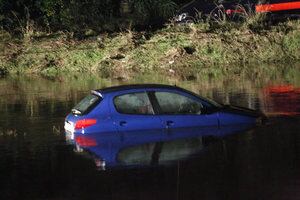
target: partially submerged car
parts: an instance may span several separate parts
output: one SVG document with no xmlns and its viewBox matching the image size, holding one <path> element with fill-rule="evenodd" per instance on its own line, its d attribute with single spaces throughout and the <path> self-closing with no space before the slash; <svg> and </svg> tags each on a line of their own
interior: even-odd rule
<svg viewBox="0 0 300 200">
<path fill-rule="evenodd" d="M 87 148 L 97 146 L 99 143 L 94 136 L 106 134 L 111 135 L 132 132 L 140 132 L 138 133 L 153 131 L 164 133 L 171 133 L 175 131 L 195 129 L 199 131 L 204 130 L 211 130 L 206 134 L 216 134 L 221 127 L 232 126 L 254 126 L 262 121 L 264 117 L 260 112 L 245 108 L 229 106 L 225 106 L 197 95 L 187 90 L 174 86 L 155 84 L 141 84 L 139 85 L 128 85 L 105 88 L 93 91 L 75 106 L 65 120 L 65 127 L 69 140 L 80 148 Z M 139 139 L 137 134 L 134 140 Z"/>
<path fill-rule="evenodd" d="M 180 23 L 185 23 L 194 22 L 199 20 L 208 19 L 215 21 L 223 20 L 227 19 L 235 21 L 245 19 L 250 15 L 261 13 L 266 13 L 267 19 L 272 20 L 285 19 L 300 18 L 300 0 L 194 0 L 184 6 L 177 11 L 175 18 L 175 22 Z"/>
</svg>

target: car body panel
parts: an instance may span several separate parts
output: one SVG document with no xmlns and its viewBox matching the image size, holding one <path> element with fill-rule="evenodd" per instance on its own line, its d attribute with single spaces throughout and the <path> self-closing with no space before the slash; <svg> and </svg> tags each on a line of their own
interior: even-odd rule
<svg viewBox="0 0 300 200">
<path fill-rule="evenodd" d="M 75 145 L 78 150 L 86 150 L 106 158 L 107 162 L 116 163 L 115 157 L 118 151 L 123 148 L 151 142 L 167 141 L 191 136 L 204 137 L 208 136 L 221 137 L 225 135 L 237 132 L 255 126 L 258 118 L 262 117 L 262 114 L 253 110 L 245 108 L 221 105 L 201 97 L 187 90 L 175 86 L 140 84 L 142 85 L 133 85 L 107 88 L 96 91 L 102 96 L 102 101 L 90 111 L 82 115 L 70 113 L 66 118 L 65 123 L 66 135 L 68 142 Z M 161 109 L 154 94 L 157 92 L 162 92 L 175 93 L 192 100 L 202 105 L 200 114 L 174 114 L 172 115 L 160 113 Z M 148 96 L 154 112 L 151 114 L 124 114 L 119 112 L 114 103 L 114 98 L 124 95 L 136 93 L 144 93 Z M 82 128 L 75 129 L 76 123 L 80 120 L 89 120 L 89 118 L 97 122 L 92 125 Z"/>
<path fill-rule="evenodd" d="M 162 129 L 163 127 L 160 119 L 155 115 L 130 114 L 122 114 L 117 111 L 113 101 L 114 98 L 121 95 L 133 93 L 141 93 L 146 92 L 145 89 L 134 89 L 132 90 L 127 90 L 119 92 L 114 92 L 110 95 L 109 106 L 111 109 L 111 115 L 113 119 L 114 123 L 117 128 L 118 132 L 129 131 L 140 131 L 149 130 Z"/>
<path fill-rule="evenodd" d="M 184 128 L 194 128 L 209 127 L 213 127 L 217 128 L 218 126 L 218 113 L 205 114 L 203 113 L 201 114 L 181 114 L 183 115 L 177 114 L 176 115 L 160 114 L 158 115 L 162 122 L 164 128 L 171 129 Z M 203 99 L 201 99 L 190 94 L 182 91 L 178 91 L 173 89 L 152 89 L 150 88 L 146 90 L 149 92 L 165 92 L 178 94 L 191 99 L 199 102 L 204 106 L 208 107 L 208 103 Z"/>
</svg>

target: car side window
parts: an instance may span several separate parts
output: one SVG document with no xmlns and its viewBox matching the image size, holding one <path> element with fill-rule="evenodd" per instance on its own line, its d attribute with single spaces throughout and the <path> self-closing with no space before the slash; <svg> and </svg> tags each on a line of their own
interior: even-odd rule
<svg viewBox="0 0 300 200">
<path fill-rule="evenodd" d="M 146 92 L 141 92 L 139 93 L 133 93 L 121 95 L 114 98 L 114 104 L 116 109 L 119 113 L 126 114 L 144 114 L 153 115 L 154 113 L 153 108 Z"/>
<path fill-rule="evenodd" d="M 203 107 L 201 103 L 192 99 L 176 93 L 166 92 L 155 92 L 155 96 L 161 109 L 161 114 L 169 114 L 173 115 L 180 114 L 201 114 L 201 110 Z"/>
</svg>

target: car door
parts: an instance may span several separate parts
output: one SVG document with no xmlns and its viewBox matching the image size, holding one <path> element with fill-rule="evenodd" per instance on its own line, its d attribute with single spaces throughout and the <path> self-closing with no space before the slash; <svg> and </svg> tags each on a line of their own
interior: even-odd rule
<svg viewBox="0 0 300 200">
<path fill-rule="evenodd" d="M 143 90 L 136 90 L 132 91 L 124 91 L 114 95 L 111 101 L 111 110 L 113 119 L 119 133 L 120 132 L 133 132 L 138 134 L 145 131 L 155 132 L 160 131 L 164 128 L 159 117 L 155 115 L 153 107 L 150 101 L 147 93 Z M 157 134 L 159 138 L 160 134 Z"/>
<path fill-rule="evenodd" d="M 218 112 L 206 113 L 205 110 L 207 110 L 202 102 L 197 98 L 189 94 L 182 92 L 176 91 L 159 90 L 151 92 L 151 99 L 158 108 L 158 112 L 164 126 L 168 131 L 173 131 L 184 129 L 188 130 L 191 129 L 196 129 L 199 131 L 203 131 L 203 134 L 217 134 L 219 123 L 218 116 Z"/>
</svg>

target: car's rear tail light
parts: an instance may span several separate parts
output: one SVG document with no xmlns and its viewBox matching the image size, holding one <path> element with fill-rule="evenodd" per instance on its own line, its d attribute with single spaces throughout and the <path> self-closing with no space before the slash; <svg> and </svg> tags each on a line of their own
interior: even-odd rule
<svg viewBox="0 0 300 200">
<path fill-rule="evenodd" d="M 82 147 L 90 147 L 97 146 L 97 143 L 95 139 L 87 136 L 77 136 L 75 140 L 78 145 Z"/>
<path fill-rule="evenodd" d="M 97 120 L 95 119 L 85 119 L 81 120 L 78 120 L 75 125 L 75 130 L 80 129 L 86 128 L 91 126 L 97 123 Z"/>
</svg>

